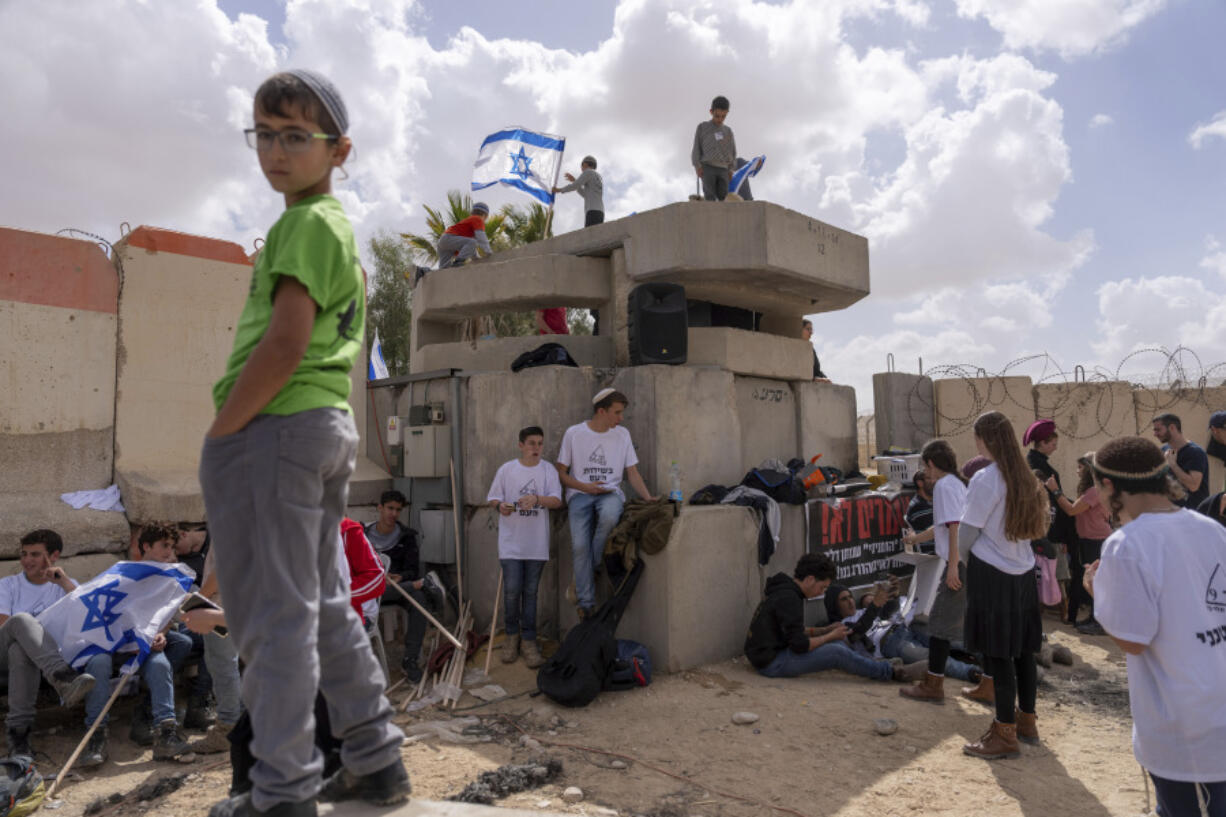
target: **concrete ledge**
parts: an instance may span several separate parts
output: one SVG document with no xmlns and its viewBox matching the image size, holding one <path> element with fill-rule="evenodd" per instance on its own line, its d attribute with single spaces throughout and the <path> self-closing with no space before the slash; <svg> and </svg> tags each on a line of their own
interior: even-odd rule
<svg viewBox="0 0 1226 817">
<path fill-rule="evenodd" d="M 512 362 L 521 354 L 551 341 L 565 347 L 575 361 L 585 367 L 608 368 L 614 366 L 614 343 L 611 337 L 580 335 L 533 335 L 466 342 L 436 343 L 413 350 L 413 371 L 428 371 L 451 368 L 474 372 L 509 371 Z"/>
<path fill-rule="evenodd" d="M 459 268 L 433 271 L 418 285 L 413 297 L 414 319 L 434 321 L 447 320 L 456 321 L 496 312 L 523 311 L 549 307 L 598 308 L 610 299 L 610 272 L 608 259 L 555 254 L 548 254 L 502 261 L 498 256 Z"/>
<path fill-rule="evenodd" d="M 112 472 L 113 427 L 87 429 L 31 434 L 0 434 L 0 493 L 15 492 L 66 492 L 102 487 L 109 483 Z"/>
<path fill-rule="evenodd" d="M 58 560 L 57 566 L 62 568 L 70 577 L 81 583 L 93 578 L 119 561 L 120 554 L 100 553 L 66 557 Z M 22 570 L 20 562 L 16 560 L 0 561 L 0 577 L 4 577 L 14 575 Z"/>
<path fill-rule="evenodd" d="M 76 510 L 60 500 L 58 493 L 0 493 L 0 558 L 16 558 L 20 551 L 20 538 L 32 530 L 43 528 L 55 530 L 64 540 L 64 555 L 105 552 L 116 553 L 124 551 L 130 540 L 130 527 L 124 513 L 84 509 Z"/>
<path fill-rule="evenodd" d="M 184 471 L 132 472 L 116 468 L 116 479 L 128 517 L 135 524 L 140 525 L 153 522 L 201 521 L 205 519 L 205 510 L 197 473 Z"/>
<path fill-rule="evenodd" d="M 812 380 L 812 356 L 810 344 L 803 340 L 765 333 L 725 327 L 691 327 L 688 331 L 687 364 L 718 366 L 738 374 L 753 375 L 784 380 Z"/>
</svg>

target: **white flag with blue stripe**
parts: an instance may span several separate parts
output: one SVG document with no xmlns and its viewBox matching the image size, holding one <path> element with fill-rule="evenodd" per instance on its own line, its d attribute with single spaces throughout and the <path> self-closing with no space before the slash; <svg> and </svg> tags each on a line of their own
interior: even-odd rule
<svg viewBox="0 0 1226 817">
<path fill-rule="evenodd" d="M 369 363 L 368 368 L 368 380 L 374 380 L 385 379 L 389 377 L 389 372 L 384 359 L 381 343 L 376 329 L 373 342 L 371 346 Z"/>
<path fill-rule="evenodd" d="M 565 138 L 536 132 L 517 127 L 509 127 L 487 136 L 482 144 L 473 170 L 472 191 L 479 191 L 499 183 L 529 195 L 544 205 L 551 205 L 554 201 L 553 187 L 556 183 L 565 145 Z"/>
<path fill-rule="evenodd" d="M 736 193 L 747 178 L 756 176 L 763 166 L 766 157 L 762 155 L 754 158 L 733 172 L 730 179 L 728 189 L 729 193 Z"/>
<path fill-rule="evenodd" d="M 70 666 L 80 671 L 93 655 L 105 653 L 134 652 L 126 667 L 130 670 L 142 664 L 149 653 L 152 641 L 177 612 L 192 584 L 195 571 L 183 564 L 121 561 L 76 589 L 39 614 L 38 621 L 59 646 L 61 655 Z"/>
</svg>

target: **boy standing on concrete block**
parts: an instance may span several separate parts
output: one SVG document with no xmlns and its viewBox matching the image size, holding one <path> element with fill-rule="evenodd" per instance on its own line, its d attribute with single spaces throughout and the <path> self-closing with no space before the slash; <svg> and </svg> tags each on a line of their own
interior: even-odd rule
<svg viewBox="0 0 1226 817">
<path fill-rule="evenodd" d="M 477 202 L 472 207 L 471 215 L 448 227 L 437 243 L 437 253 L 440 270 L 467 262 L 471 258 L 477 257 L 478 248 L 487 256 L 492 252 L 485 228 L 485 219 L 489 214 L 489 208 L 485 203 Z"/>
<path fill-rule="evenodd" d="M 596 172 L 597 160 L 591 155 L 584 157 L 581 163 L 581 173 L 577 178 L 568 172 L 564 177 L 571 183 L 563 187 L 553 187 L 553 193 L 561 193 L 578 191 L 583 199 L 585 211 L 585 228 L 603 223 L 605 216 L 603 201 L 603 183 L 601 175 Z"/>
<path fill-rule="evenodd" d="M 335 85 L 314 71 L 291 70 L 268 78 L 254 96 L 254 126 L 245 133 L 272 188 L 285 196 L 286 211 L 270 231 L 253 270 L 249 296 L 238 323 L 232 355 L 213 392 L 218 413 L 203 445 L 200 474 L 228 623 L 244 664 L 241 690 L 254 727 L 252 791 L 215 804 L 210 817 L 315 816 L 317 801 L 359 798 L 381 805 L 407 800 L 411 786 L 399 752 L 404 735 L 392 723 L 382 675 L 339 569 L 340 527 L 359 440 L 348 404 L 349 372 L 362 348 L 365 311 L 364 280 L 352 227 L 331 190 L 331 169 L 342 166 L 351 149 L 346 108 Z M 343 741 L 343 768 L 321 786 L 322 757 L 315 745 L 313 708 L 317 690 L 327 699 L 333 733 Z"/>
<path fill-rule="evenodd" d="M 595 611 L 594 572 L 602 568 L 604 543 L 619 519 L 625 499 L 620 487 L 622 473 L 642 499 L 653 500 L 637 469 L 637 457 L 628 431 L 621 424 L 629 398 L 614 389 L 605 388 L 593 397 L 594 414 L 590 420 L 569 427 L 563 437 L 556 467 L 566 492 L 572 540 L 574 580 L 567 592 L 568 601 L 578 604 L 580 617 L 586 617 Z"/>
<path fill-rule="evenodd" d="M 702 180 L 704 199 L 708 201 L 723 201 L 727 195 L 731 171 L 735 166 L 737 153 L 733 132 L 724 122 L 730 108 L 729 100 L 722 95 L 714 98 L 710 109 L 711 119 L 700 123 L 696 129 L 691 157 L 697 176 Z"/>
<path fill-rule="evenodd" d="M 520 458 L 504 463 L 497 471 L 486 500 L 499 511 L 499 558 L 503 575 L 506 638 L 501 658 L 504 663 L 514 663 L 521 650 L 528 667 L 535 668 L 545 663 L 536 641 L 537 590 L 542 570 L 549 557 L 549 510 L 562 507 L 562 492 L 557 470 L 541 458 L 545 435 L 540 427 L 530 425 L 519 432 Z"/>
</svg>

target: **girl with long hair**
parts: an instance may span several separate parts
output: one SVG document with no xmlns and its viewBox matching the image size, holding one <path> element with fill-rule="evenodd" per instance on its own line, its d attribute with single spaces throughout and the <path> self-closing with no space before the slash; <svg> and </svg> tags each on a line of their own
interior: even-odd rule
<svg viewBox="0 0 1226 817">
<path fill-rule="evenodd" d="M 993 462 L 974 475 L 969 485 L 962 523 L 981 530 L 970 554 L 967 569 L 967 608 L 964 630 L 967 651 L 985 655 L 985 672 L 993 677 L 996 717 L 981 739 L 964 747 L 964 753 L 987 759 L 1018 756 L 1018 741 L 1038 743 L 1035 709 L 1037 674 L 1034 654 L 1041 648 L 1042 632 L 1036 583 L 1033 576 L 1035 560 L 1030 540 L 1045 535 L 1049 519 L 1047 493 L 1031 472 L 1009 419 L 995 410 L 977 417 L 973 429 L 978 452 Z"/>
<path fill-rule="evenodd" d="M 1099 559 L 1103 542 L 1112 533 L 1111 513 L 1101 501 L 1098 489 L 1095 485 L 1091 465 L 1094 452 L 1088 452 L 1078 459 L 1078 471 L 1077 500 L 1071 503 L 1065 494 L 1055 498 L 1061 510 L 1074 520 L 1078 543 L 1070 548 L 1070 562 L 1079 564 L 1083 568 Z M 1087 635 L 1104 635 L 1102 628 L 1094 619 L 1092 598 L 1085 590 L 1075 570 L 1074 582 L 1069 589 L 1069 603 L 1068 620 L 1080 632 Z M 1077 622 L 1076 617 L 1082 605 L 1089 605 L 1090 615 L 1085 621 Z"/>
<path fill-rule="evenodd" d="M 1226 692 L 1221 679 L 1226 678 L 1226 653 L 1221 634 L 1226 631 L 1226 530 L 1198 513 L 1179 507 L 1171 498 L 1182 494 L 1159 447 L 1143 437 L 1114 439 L 1096 451 L 1090 463 L 1102 497 L 1125 524 L 1104 542 L 1101 560 L 1086 567 L 1085 587 L 1095 598 L 1095 616 L 1126 656 L 1135 758 L 1154 780 L 1159 815 L 1166 817 L 1223 817 L 1226 813 Z"/>
<path fill-rule="evenodd" d="M 933 526 L 920 534 L 909 533 L 904 536 L 904 543 L 911 545 L 930 540 L 935 541 L 935 554 L 946 561 L 945 579 L 938 587 L 937 594 L 929 613 L 928 630 L 928 670 L 924 678 L 913 686 L 900 688 L 900 695 L 916 700 L 944 704 L 945 669 L 952 641 L 962 641 L 966 606 L 966 591 L 964 585 L 966 577 L 965 560 L 959 549 L 958 529 L 963 513 L 966 495 L 966 481 L 959 472 L 954 451 L 947 441 L 939 439 L 927 442 L 920 452 L 928 483 L 932 485 L 933 505 Z"/>
</svg>

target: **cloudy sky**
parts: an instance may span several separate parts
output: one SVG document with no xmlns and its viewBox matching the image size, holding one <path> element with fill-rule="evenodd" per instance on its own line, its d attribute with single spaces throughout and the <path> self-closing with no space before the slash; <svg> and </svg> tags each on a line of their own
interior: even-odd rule
<svg viewBox="0 0 1226 817">
<path fill-rule="evenodd" d="M 567 136 L 570 160 L 590 152 L 600 158 L 610 218 L 681 200 L 695 187 L 687 156 L 693 131 L 717 92 L 729 96 L 740 152 L 769 156 L 754 194 L 869 237 L 873 295 L 846 311 L 815 316 L 824 368 L 837 381 L 858 386 L 861 412 L 870 410 L 869 373 L 882 370 L 891 351 L 900 370 L 962 363 L 997 371 L 1018 357 L 1046 352 L 1062 367 L 1114 368 L 1135 348 L 1188 346 L 1206 367 L 1226 359 L 1226 60 L 1226 4 L 1212 0 L 608 0 L 507 2 L 432 0 L 0 0 L 0 136 L 9 156 L 0 199 L 0 224 L 49 232 L 71 226 L 117 239 L 120 223 L 149 224 L 236 240 L 249 248 L 280 211 L 239 131 L 250 124 L 251 93 L 265 76 L 282 67 L 313 67 L 333 77 L 346 96 L 358 155 L 338 192 L 363 241 L 380 230 L 420 230 L 423 204 L 440 202 L 449 188 L 465 188 L 480 139 L 500 126 L 519 124 Z M 580 200 L 568 195 L 558 204 L 558 230 L 581 225 Z M 1136 372 L 1156 369 L 1160 357 L 1142 354 L 1131 361 Z M 1043 375 L 1038 362 L 1021 373 Z"/>
</svg>

